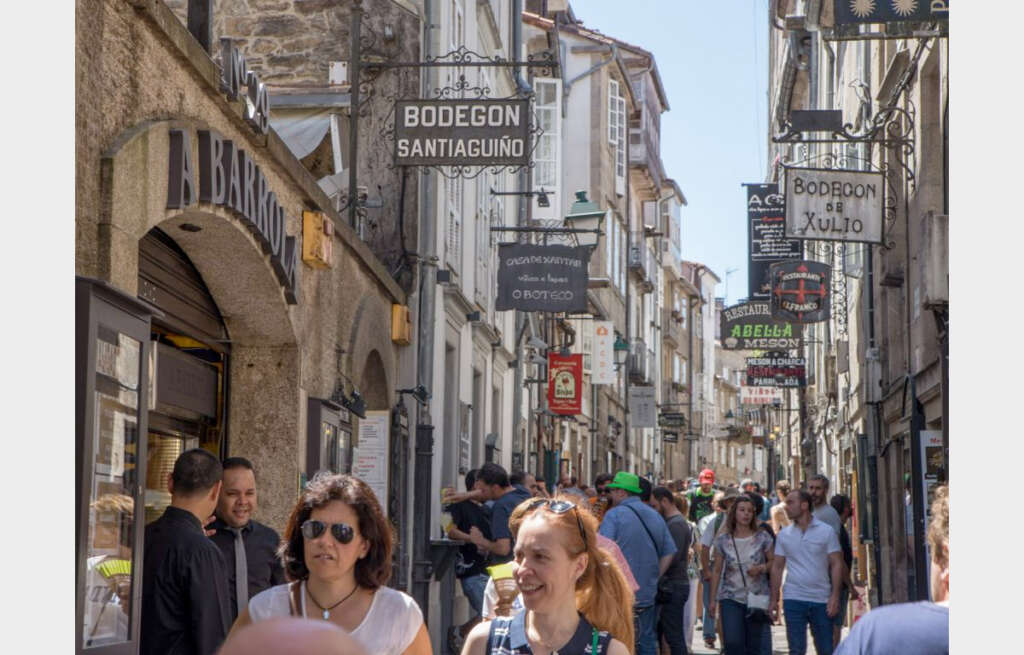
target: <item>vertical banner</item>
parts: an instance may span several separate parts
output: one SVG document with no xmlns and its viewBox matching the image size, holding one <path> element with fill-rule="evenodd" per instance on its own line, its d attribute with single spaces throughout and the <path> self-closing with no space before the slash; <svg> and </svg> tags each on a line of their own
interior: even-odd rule
<svg viewBox="0 0 1024 655">
<path fill-rule="evenodd" d="M 630 386 L 629 391 L 628 404 L 630 415 L 630 427 L 635 428 L 654 428 L 657 424 L 657 412 L 655 398 L 655 391 L 653 386 Z"/>
<path fill-rule="evenodd" d="M 748 266 L 748 299 L 753 300 L 769 300 L 771 292 L 769 268 L 772 263 L 790 260 L 799 260 L 802 256 L 802 243 L 800 239 L 786 238 L 785 222 L 786 210 L 784 198 L 779 192 L 777 184 L 747 184 L 748 240 L 749 261 Z"/>
<path fill-rule="evenodd" d="M 576 415 L 581 413 L 582 379 L 582 354 L 563 356 L 553 353 L 549 355 L 548 401 L 550 411 L 557 414 L 568 415 Z"/>
<path fill-rule="evenodd" d="M 387 471 L 390 417 L 390 413 L 387 409 L 378 411 L 366 411 L 366 419 L 360 419 L 358 425 L 358 447 L 354 449 L 352 475 L 362 480 L 371 488 L 378 499 L 388 499 Z M 382 501 L 381 506 L 386 516 L 387 510 L 387 502 Z"/>
<path fill-rule="evenodd" d="M 615 338 L 612 321 L 595 321 L 592 358 L 591 383 L 596 385 L 607 384 L 614 384 L 616 380 L 614 365 L 614 342 Z"/>
</svg>

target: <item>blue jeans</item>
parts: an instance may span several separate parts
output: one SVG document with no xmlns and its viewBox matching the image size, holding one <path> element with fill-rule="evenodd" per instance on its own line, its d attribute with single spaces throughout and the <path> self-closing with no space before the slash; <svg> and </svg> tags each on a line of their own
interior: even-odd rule
<svg viewBox="0 0 1024 655">
<path fill-rule="evenodd" d="M 724 639 L 723 647 L 725 655 L 771 655 L 771 635 L 770 622 L 755 622 L 747 619 L 747 605 L 732 600 L 724 599 L 719 602 L 719 611 L 721 616 Z"/>
<path fill-rule="evenodd" d="M 635 650 L 635 655 L 657 655 L 657 640 L 656 627 L 658 615 L 656 606 L 652 605 L 642 608 L 634 608 Z"/>
<path fill-rule="evenodd" d="M 705 640 L 709 639 L 713 640 L 716 638 L 715 621 L 709 615 L 708 609 L 711 603 L 710 596 L 710 590 L 711 585 L 708 580 L 704 580 L 702 584 L 703 592 L 703 611 L 702 620 L 703 618 L 702 635 Z"/>
<path fill-rule="evenodd" d="M 787 635 L 787 639 L 791 655 L 805 655 L 807 646 L 807 627 L 810 626 L 816 650 L 819 655 L 832 655 L 832 643 L 833 621 L 826 613 L 826 603 L 817 603 L 805 601 L 784 599 L 783 604 Z"/>
<path fill-rule="evenodd" d="M 477 615 L 482 615 L 482 608 L 484 595 L 489 576 L 485 574 L 477 574 L 459 578 L 463 592 L 471 606 Z"/>
<path fill-rule="evenodd" d="M 668 583 L 671 590 L 671 597 L 668 602 L 658 605 L 659 613 L 658 629 L 659 634 L 663 634 L 670 650 L 670 655 L 686 655 L 687 651 L 684 630 L 693 630 L 693 624 L 686 625 L 684 610 L 689 594 L 689 581 L 686 577 Z"/>
</svg>

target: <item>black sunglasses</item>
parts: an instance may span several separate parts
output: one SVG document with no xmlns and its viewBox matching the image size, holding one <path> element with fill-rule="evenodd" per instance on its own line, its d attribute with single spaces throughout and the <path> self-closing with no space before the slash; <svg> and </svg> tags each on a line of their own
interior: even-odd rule
<svg viewBox="0 0 1024 655">
<path fill-rule="evenodd" d="M 322 535 L 329 526 L 333 538 L 342 544 L 348 544 L 354 539 L 354 530 L 350 525 L 343 523 L 328 524 L 322 521 L 309 519 L 301 525 L 301 532 L 304 538 L 310 540 L 316 539 Z"/>
<path fill-rule="evenodd" d="M 575 510 L 575 516 L 579 531 L 584 544 L 584 550 L 588 550 L 588 543 L 585 532 L 579 513 L 577 505 L 568 501 L 551 499 L 540 499 L 535 501 L 528 506 L 528 510 L 535 510 L 543 505 L 549 511 L 556 514 L 563 514 L 569 511 L 570 509 Z"/>
</svg>

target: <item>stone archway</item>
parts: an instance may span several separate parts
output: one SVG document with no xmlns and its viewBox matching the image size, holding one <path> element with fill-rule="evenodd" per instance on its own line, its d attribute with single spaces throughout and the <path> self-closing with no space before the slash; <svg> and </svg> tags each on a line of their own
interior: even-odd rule
<svg viewBox="0 0 1024 655">
<path fill-rule="evenodd" d="M 390 409 L 391 390 L 388 385 L 388 377 L 383 360 L 377 350 L 372 350 L 367 357 L 360 378 L 360 389 L 368 410 L 385 410 Z"/>
</svg>

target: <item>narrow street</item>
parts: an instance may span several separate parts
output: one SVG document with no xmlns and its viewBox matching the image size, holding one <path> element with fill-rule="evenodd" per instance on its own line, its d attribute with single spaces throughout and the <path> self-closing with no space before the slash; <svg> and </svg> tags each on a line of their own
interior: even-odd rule
<svg viewBox="0 0 1024 655">
<path fill-rule="evenodd" d="M 786 637 L 785 623 L 772 626 L 772 655 L 787 655 L 789 652 Z M 705 647 L 699 627 L 695 627 L 692 645 L 692 655 L 717 655 L 720 651 L 719 647 L 713 650 Z M 817 651 L 814 647 L 813 640 L 808 632 L 808 655 L 816 655 Z M 842 635 L 844 639 L 849 632 L 849 628 L 844 627 Z M 720 647 L 721 643 L 716 645 Z"/>
</svg>

